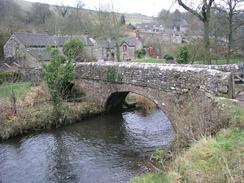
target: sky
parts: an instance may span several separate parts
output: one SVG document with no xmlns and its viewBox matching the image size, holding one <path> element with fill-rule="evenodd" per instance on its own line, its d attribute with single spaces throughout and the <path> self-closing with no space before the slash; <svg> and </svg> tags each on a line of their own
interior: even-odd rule
<svg viewBox="0 0 244 183">
<path fill-rule="evenodd" d="M 110 8 L 112 3 L 113 5 L 113 10 L 117 12 L 124 13 L 139 13 L 150 16 L 157 16 L 159 12 L 163 9 L 170 10 L 174 10 L 180 7 L 179 6 L 179 5 L 172 2 L 175 2 L 175 0 L 83 0 L 81 1 L 85 4 L 84 8 L 95 10 L 98 10 L 100 6 L 101 7 L 106 7 L 110 6 Z M 57 5 L 64 5 L 75 6 L 79 0 L 27 0 L 25 1 L 38 2 Z"/>
</svg>

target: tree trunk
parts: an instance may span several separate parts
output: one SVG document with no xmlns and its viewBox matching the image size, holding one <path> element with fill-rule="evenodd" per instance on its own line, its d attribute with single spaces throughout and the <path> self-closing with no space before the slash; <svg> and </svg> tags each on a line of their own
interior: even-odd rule
<svg viewBox="0 0 244 183">
<path fill-rule="evenodd" d="M 232 39 L 233 31 L 232 33 L 233 27 L 232 16 L 232 12 L 230 9 L 229 18 L 229 25 L 228 29 L 229 28 L 228 36 L 228 40 L 227 55 L 227 61 L 226 59 L 228 65 L 230 63 L 231 49 L 232 43 Z"/>
<path fill-rule="evenodd" d="M 116 41 L 116 57 L 118 62 L 122 61 L 121 60 L 120 57 L 120 49 L 118 41 Z"/>
<path fill-rule="evenodd" d="M 209 65 L 211 64 L 210 49 L 209 33 L 209 21 L 207 20 L 203 22 L 204 24 L 204 39 L 205 53 L 206 51 L 205 55 L 206 55 L 205 59 Z"/>
</svg>

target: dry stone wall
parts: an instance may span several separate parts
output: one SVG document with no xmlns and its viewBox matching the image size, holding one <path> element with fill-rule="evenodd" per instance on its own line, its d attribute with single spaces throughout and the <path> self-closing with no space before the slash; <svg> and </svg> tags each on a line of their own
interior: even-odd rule
<svg viewBox="0 0 244 183">
<path fill-rule="evenodd" d="M 196 91 L 200 90 L 213 95 L 218 96 L 224 96 L 228 95 L 230 97 L 232 96 L 233 90 L 232 73 L 228 72 L 224 72 L 203 68 L 187 67 L 179 65 L 165 65 L 147 64 L 129 63 L 125 63 L 106 62 L 104 63 L 81 63 L 76 66 L 76 78 L 80 79 L 102 81 L 104 82 L 122 84 L 127 84 L 144 87 L 155 89 L 166 92 L 171 92 L 179 94 Z"/>
</svg>

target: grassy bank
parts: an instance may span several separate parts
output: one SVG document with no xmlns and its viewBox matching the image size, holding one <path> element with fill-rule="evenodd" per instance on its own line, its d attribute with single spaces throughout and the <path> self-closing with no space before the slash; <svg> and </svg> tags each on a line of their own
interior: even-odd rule
<svg viewBox="0 0 244 183">
<path fill-rule="evenodd" d="M 53 111 L 53 107 L 50 101 L 50 98 L 47 87 L 43 83 L 38 86 L 31 86 L 31 83 L 27 82 L 21 82 L 19 83 L 9 84 L 5 84 L 0 86 L 0 139 L 8 139 L 8 138 L 44 129 L 54 128 L 59 127 L 63 125 L 73 123 L 96 114 L 101 113 L 102 109 L 94 102 L 89 102 L 85 101 L 76 103 L 68 102 L 64 101 L 61 107 L 60 115 L 55 117 Z M 11 101 L 10 101 L 12 90 L 14 90 L 16 97 L 16 103 L 15 107 L 17 112 L 16 115 L 13 111 L 13 105 Z"/>
<path fill-rule="evenodd" d="M 29 91 L 30 91 L 31 87 L 31 83 L 29 82 L 20 82 L 16 83 L 13 83 L 0 85 L 0 97 L 4 98 L 8 100 L 9 100 L 11 95 L 12 91 L 14 92 L 17 98 L 19 98 L 23 96 Z"/>
<path fill-rule="evenodd" d="M 195 183 L 201 182 L 208 183 L 242 182 L 244 179 L 244 109 L 237 104 L 227 99 L 220 99 L 221 103 L 225 106 L 225 110 L 223 112 L 229 113 L 232 117 L 230 121 L 230 127 L 222 130 L 213 137 L 204 137 L 191 145 L 191 147 L 184 152 L 175 157 L 173 161 L 169 163 L 169 166 L 164 166 L 161 164 L 166 163 L 164 153 L 159 157 L 157 159 L 162 166 L 158 168 L 153 172 L 132 180 L 133 183 L 152 183 L 167 182 L 171 183 L 184 182 Z"/>
<path fill-rule="evenodd" d="M 54 117 L 52 110 L 52 105 L 47 103 L 33 107 L 26 107 L 18 111 L 17 115 L 13 116 L 7 114 L 4 120 L 0 122 L 0 139 L 8 139 L 8 138 L 28 133 L 45 129 L 56 128 L 68 124 L 74 123 L 88 117 L 101 113 L 101 108 L 94 103 L 83 102 L 81 103 L 64 103 L 61 110 L 61 113 L 58 119 Z"/>
<path fill-rule="evenodd" d="M 130 105 L 131 104 L 135 104 L 135 107 L 141 109 L 142 109 L 145 114 L 148 114 L 152 112 L 157 109 L 157 105 L 149 99 L 143 96 L 133 93 L 129 93 L 126 98 L 125 101 L 126 103 Z"/>
</svg>

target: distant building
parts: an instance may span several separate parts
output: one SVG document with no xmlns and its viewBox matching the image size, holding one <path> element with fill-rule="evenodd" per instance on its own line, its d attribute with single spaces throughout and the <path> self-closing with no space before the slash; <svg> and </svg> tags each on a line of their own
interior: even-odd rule
<svg viewBox="0 0 244 183">
<path fill-rule="evenodd" d="M 40 61 L 49 61 L 50 59 L 50 55 L 47 49 L 48 46 L 55 47 L 62 51 L 64 43 L 69 40 L 75 37 L 81 39 L 85 46 L 85 53 L 89 56 L 93 56 L 94 46 L 94 40 L 86 35 L 74 36 L 67 35 L 63 36 L 50 35 L 46 34 L 33 33 L 19 32 L 14 32 L 10 37 L 4 46 L 4 55 L 5 59 L 12 58 L 14 58 L 18 60 L 23 64 L 27 65 L 29 67 L 40 67 L 41 65 Z"/>
<path fill-rule="evenodd" d="M 153 32 L 157 33 L 165 31 L 164 30 L 164 29 L 163 25 L 158 23 L 152 22 L 150 23 L 143 23 L 137 24 L 135 25 L 136 29 L 140 31 L 141 32 L 146 32 L 155 33 Z"/>
<path fill-rule="evenodd" d="M 156 22 L 144 23 L 136 24 L 135 26 L 137 30 L 141 32 L 141 35 L 142 37 L 145 41 L 145 43 L 150 42 L 150 40 L 155 39 L 156 39 L 164 41 L 168 41 L 174 43 L 181 43 L 183 39 L 184 39 L 187 37 L 190 30 L 189 24 L 188 24 L 186 20 L 180 17 L 178 17 L 172 21 L 172 26 L 168 27 L 164 27 L 163 24 L 157 23 Z"/>
<path fill-rule="evenodd" d="M 42 61 L 46 62 L 50 60 L 50 54 L 48 51 L 48 46 L 54 47 L 58 48 L 62 53 L 63 49 L 64 42 L 71 40 L 73 38 L 79 38 L 83 42 L 85 46 L 84 51 L 85 57 L 85 61 L 103 60 L 108 61 L 112 61 L 116 60 L 116 46 L 115 42 L 107 40 L 96 40 L 86 35 L 73 36 L 69 35 L 60 36 L 36 33 L 18 32 L 14 32 L 10 37 L 4 46 L 4 54 L 5 60 L 17 60 L 20 65 L 32 68 L 36 68 L 41 67 Z M 136 58 L 135 52 L 143 47 L 143 45 L 139 38 L 140 37 L 131 37 L 121 38 L 119 41 L 121 60 L 131 60 Z"/>
<path fill-rule="evenodd" d="M 137 33 L 137 37 L 128 37 L 121 39 L 120 50 L 121 55 L 121 59 L 124 60 L 128 61 L 136 59 L 136 51 L 141 50 L 143 47 L 143 43 L 140 39 L 139 35 Z"/>
</svg>

